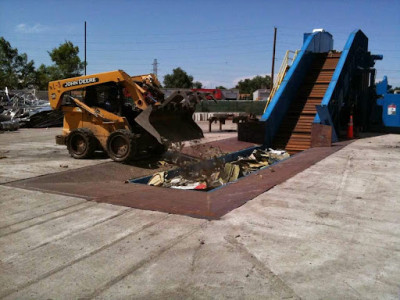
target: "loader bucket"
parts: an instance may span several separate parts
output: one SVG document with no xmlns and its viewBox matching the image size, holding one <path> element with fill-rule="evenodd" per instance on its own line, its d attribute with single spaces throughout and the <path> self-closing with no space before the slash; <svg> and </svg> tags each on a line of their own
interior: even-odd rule
<svg viewBox="0 0 400 300">
<path fill-rule="evenodd" d="M 200 127 L 193 121 L 192 116 L 194 111 L 193 106 L 195 99 L 190 95 L 179 93 L 174 93 L 163 102 L 162 105 L 152 107 L 150 106 L 135 118 L 135 121 L 143 128 L 155 137 L 159 143 L 163 143 L 163 138 L 170 142 L 177 142 L 198 139 L 203 137 L 203 133 Z"/>
</svg>

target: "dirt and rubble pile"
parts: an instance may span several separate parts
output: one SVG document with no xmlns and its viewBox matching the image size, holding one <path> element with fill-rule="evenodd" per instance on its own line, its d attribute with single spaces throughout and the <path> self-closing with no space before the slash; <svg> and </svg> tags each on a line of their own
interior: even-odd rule
<svg viewBox="0 0 400 300">
<path fill-rule="evenodd" d="M 260 169 L 273 164 L 290 156 L 285 150 L 261 149 L 256 149 L 248 157 L 239 157 L 236 161 L 226 162 L 220 157 L 215 157 L 211 160 L 207 161 L 208 165 L 203 164 L 202 168 L 197 166 L 202 164 L 195 165 L 187 163 L 180 166 L 179 174 L 171 175 L 166 172 L 158 172 L 151 177 L 147 184 L 152 186 L 156 186 L 169 188 L 180 189 L 205 190 L 210 190 L 236 180 Z"/>
</svg>

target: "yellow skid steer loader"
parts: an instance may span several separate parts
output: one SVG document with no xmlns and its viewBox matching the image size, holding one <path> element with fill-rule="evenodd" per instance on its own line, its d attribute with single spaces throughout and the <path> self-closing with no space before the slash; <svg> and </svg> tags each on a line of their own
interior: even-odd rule
<svg viewBox="0 0 400 300">
<path fill-rule="evenodd" d="M 175 92 L 166 99 L 160 88 L 160 84 L 155 75 L 150 74 L 131 77 L 121 70 L 113 71 L 49 82 L 48 90 L 50 103 L 53 109 L 61 109 L 64 113 L 64 123 L 62 135 L 55 136 L 57 144 L 67 145 L 69 153 L 75 158 L 90 158 L 97 149 L 103 149 L 114 161 L 123 162 L 140 158 L 147 154 L 164 152 L 169 143 L 197 139 L 204 137 L 202 131 L 192 118 L 196 103 L 202 99 L 202 95 L 195 93 Z"/>
</svg>

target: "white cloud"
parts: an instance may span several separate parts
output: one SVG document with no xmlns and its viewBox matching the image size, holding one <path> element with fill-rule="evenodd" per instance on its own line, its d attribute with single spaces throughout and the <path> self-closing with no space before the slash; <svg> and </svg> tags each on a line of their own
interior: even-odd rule
<svg viewBox="0 0 400 300">
<path fill-rule="evenodd" d="M 215 88 L 215 86 L 213 86 L 214 84 L 212 81 L 208 80 L 203 80 L 199 79 L 201 80 L 196 80 L 202 83 L 202 87 L 205 88 Z M 196 81 L 195 79 L 194 81 Z"/>
<path fill-rule="evenodd" d="M 229 81 L 225 81 L 217 79 L 209 80 L 205 80 L 199 79 L 201 80 L 194 80 L 201 82 L 203 86 L 203 88 L 212 89 L 216 88 L 218 86 L 223 86 L 229 89 L 230 88 L 234 88 L 235 86 L 236 85 L 231 85 L 230 80 Z"/>
<path fill-rule="evenodd" d="M 48 27 L 45 26 L 38 23 L 32 26 L 22 23 L 20 24 L 19 24 L 15 27 L 15 31 L 21 33 L 40 33 L 48 30 Z"/>
</svg>

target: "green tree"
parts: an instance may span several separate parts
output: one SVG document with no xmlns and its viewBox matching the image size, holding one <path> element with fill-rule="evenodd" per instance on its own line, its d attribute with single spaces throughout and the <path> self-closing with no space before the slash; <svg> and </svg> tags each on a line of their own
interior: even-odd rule
<svg viewBox="0 0 400 300">
<path fill-rule="evenodd" d="M 82 75 L 84 68 L 84 62 L 82 62 L 78 55 L 79 51 L 79 47 L 73 45 L 73 42 L 67 41 L 58 47 L 53 49 L 52 51 L 47 51 L 50 57 L 54 64 L 50 66 L 46 66 L 42 63 L 35 73 L 35 82 L 36 86 L 40 89 L 47 89 L 48 82 L 51 81 L 73 77 Z"/>
<path fill-rule="evenodd" d="M 85 65 L 81 60 L 78 55 L 79 51 L 79 46 L 74 46 L 72 42 L 66 41 L 65 43 L 61 44 L 58 48 L 54 48 L 52 51 L 48 52 L 52 60 L 55 64 L 55 66 L 58 70 L 53 69 L 52 71 L 55 72 L 53 75 L 60 75 L 62 78 L 51 78 L 54 79 L 63 79 L 82 75 Z"/>
<path fill-rule="evenodd" d="M 258 75 L 251 79 L 246 78 L 248 79 L 240 80 L 238 83 L 235 88 L 238 88 L 241 94 L 251 94 L 258 89 L 265 89 L 270 87 L 271 82 L 271 78 L 267 75 L 263 77 Z"/>
<path fill-rule="evenodd" d="M 32 60 L 28 61 L 28 57 L 25 53 L 19 54 L 17 49 L 11 47 L 11 44 L 2 37 L 0 37 L 0 88 L 3 89 L 7 87 L 11 89 L 19 89 L 24 88 L 31 84 L 33 84 L 35 80 L 35 74 L 34 61 Z"/>
<path fill-rule="evenodd" d="M 53 66 L 46 66 L 43 64 L 38 67 L 35 73 L 35 85 L 36 85 L 38 89 L 40 89 L 44 90 L 48 88 L 48 82 L 54 80 L 56 80 L 62 78 L 62 76 L 59 69 L 55 65 Z"/>
<path fill-rule="evenodd" d="M 399 90 L 400 90 L 400 87 L 394 87 L 394 88 L 390 85 L 388 85 L 388 93 L 394 93 L 394 91 Z"/>
<path fill-rule="evenodd" d="M 174 69 L 173 68 L 172 74 L 168 74 L 164 76 L 164 87 L 167 88 L 192 88 L 194 84 L 193 83 L 193 76 L 189 75 L 183 70 L 179 67 Z"/>
<path fill-rule="evenodd" d="M 193 88 L 200 89 L 202 88 L 202 83 L 198 81 L 197 81 L 193 83 Z"/>
<path fill-rule="evenodd" d="M 216 89 L 225 90 L 226 88 L 227 87 L 221 86 L 217 86 Z"/>
</svg>

